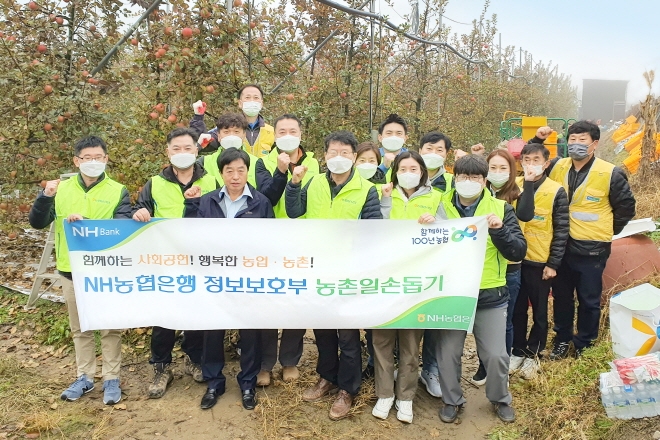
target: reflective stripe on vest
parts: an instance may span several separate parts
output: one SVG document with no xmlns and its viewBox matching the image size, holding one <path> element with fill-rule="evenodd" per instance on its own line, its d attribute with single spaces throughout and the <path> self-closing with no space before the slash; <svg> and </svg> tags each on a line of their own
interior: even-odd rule
<svg viewBox="0 0 660 440">
<path fill-rule="evenodd" d="M 612 208 L 609 202 L 610 183 L 614 165 L 596 157 L 587 176 L 579 187 L 575 188 L 572 199 L 569 204 L 570 228 L 570 237 L 576 240 L 611 242 L 613 234 L 613 215 Z M 569 195 L 568 176 L 573 162 L 569 157 L 557 161 L 550 174 L 550 178 L 562 185 Z"/>
<path fill-rule="evenodd" d="M 424 214 L 429 214 L 435 216 L 442 198 L 442 192 L 432 190 L 425 194 L 413 198 L 405 201 L 398 189 L 392 190 L 392 208 L 390 214 L 390 219 L 412 219 L 416 220 Z"/>
<path fill-rule="evenodd" d="M 334 199 L 331 198 L 331 189 L 327 178 L 325 174 L 319 174 L 313 177 L 310 182 L 307 191 L 307 205 L 306 218 L 319 219 L 358 219 L 366 201 L 369 190 L 374 184 L 360 177 L 359 173 L 354 172 L 351 180 L 346 183 Z"/>
<path fill-rule="evenodd" d="M 319 174 L 319 165 L 317 160 L 312 156 L 314 156 L 313 152 L 306 152 L 305 157 L 300 165 L 307 166 L 307 171 L 301 183 L 303 188 L 312 177 Z M 264 165 L 271 174 L 271 177 L 277 168 L 277 158 L 279 154 L 278 150 L 274 148 L 267 157 L 262 158 Z M 276 218 L 288 218 L 285 207 L 285 194 L 283 193 L 277 204 L 273 207 Z M 291 173 L 287 173 L 288 181 L 291 181 Z M 298 218 L 304 218 L 307 216 L 304 215 Z"/>
<path fill-rule="evenodd" d="M 213 176 L 220 186 L 224 186 L 224 181 L 221 175 L 218 165 L 218 158 L 224 149 L 220 148 L 217 151 L 210 155 L 204 156 L 203 166 L 208 175 Z M 248 156 L 250 157 L 250 166 L 248 170 L 248 181 L 252 186 L 256 188 L 256 163 L 258 158 L 248 152 Z"/>
<path fill-rule="evenodd" d="M 164 218 L 182 218 L 185 211 L 184 203 L 185 199 L 181 187 L 178 183 L 170 182 L 159 175 L 152 177 L 151 195 L 154 202 L 154 213 L 153 217 Z M 201 188 L 202 195 L 206 194 L 216 189 L 216 181 L 214 177 L 208 173 L 193 183 L 191 186 L 195 185 Z"/>
<path fill-rule="evenodd" d="M 480 289 L 484 289 L 504 286 L 506 283 L 507 260 L 501 254 L 493 244 L 487 229 L 484 230 L 487 235 L 487 244 Z M 475 212 L 474 217 L 483 216 L 493 213 L 503 220 L 506 203 L 502 200 L 497 199 L 493 197 L 488 189 L 483 190 L 483 196 Z M 459 213 L 453 204 L 455 189 L 446 192 L 442 200 L 443 206 L 449 219 L 461 218 Z"/>
<path fill-rule="evenodd" d="M 553 237 L 553 213 L 554 201 L 561 185 L 547 177 L 535 192 L 534 199 L 534 218 L 528 222 L 519 221 L 521 229 L 527 241 L 527 252 L 524 259 L 529 261 L 541 263 L 546 263 L 549 257 L 551 244 Z M 518 177 L 516 181 L 522 192 L 524 182 L 524 177 Z"/>
<path fill-rule="evenodd" d="M 124 186 L 105 175 L 104 179 L 92 187 L 89 191 L 85 192 L 79 181 L 79 174 L 60 182 L 55 198 L 56 217 L 55 221 L 57 269 L 64 272 L 71 272 L 68 250 L 63 225 L 64 219 L 72 214 L 79 214 L 88 219 L 112 219 L 115 211 L 120 202 Z"/>
</svg>

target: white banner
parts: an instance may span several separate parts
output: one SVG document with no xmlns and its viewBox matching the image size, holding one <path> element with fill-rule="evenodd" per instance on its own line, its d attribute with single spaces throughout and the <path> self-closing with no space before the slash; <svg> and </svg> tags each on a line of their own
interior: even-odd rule
<svg viewBox="0 0 660 440">
<path fill-rule="evenodd" d="M 197 219 L 156 219 L 146 224 L 127 220 L 85 220 L 65 225 L 77 301 L 82 329 L 112 329 L 154 326 L 183 330 L 261 328 L 439 328 L 471 330 L 483 266 L 488 229 L 484 216 L 419 225 L 414 221 L 381 220 Z"/>
</svg>

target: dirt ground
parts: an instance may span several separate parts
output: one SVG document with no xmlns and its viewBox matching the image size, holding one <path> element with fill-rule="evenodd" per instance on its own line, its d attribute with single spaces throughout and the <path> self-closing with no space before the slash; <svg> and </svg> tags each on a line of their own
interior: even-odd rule
<svg viewBox="0 0 660 440">
<path fill-rule="evenodd" d="M 332 398 L 313 404 L 302 402 L 300 397 L 304 389 L 315 382 L 316 349 L 311 331 L 306 338 L 304 353 L 300 366 L 302 376 L 296 384 L 284 384 L 279 378 L 279 366 L 275 368 L 273 385 L 258 390 L 259 405 L 255 411 L 247 411 L 242 408 L 239 391 L 235 378 L 238 371 L 238 361 L 229 354 L 225 372 L 228 384 L 227 391 L 212 410 L 201 410 L 199 404 L 206 386 L 194 382 L 190 376 L 184 376 L 180 347 L 175 348 L 175 379 L 162 399 L 147 400 L 147 388 L 153 373 L 148 361 L 148 334 L 142 329 L 130 333 L 124 340 L 124 359 L 121 375 L 123 398 L 121 403 L 113 408 L 102 404 L 101 378 L 97 376 L 95 389 L 76 402 L 61 402 L 59 396 L 75 377 L 75 356 L 65 337 L 52 345 L 43 344 L 34 336 L 46 326 L 62 326 L 62 321 L 46 320 L 36 312 L 47 310 L 64 311 L 64 306 L 40 301 L 33 317 L 29 315 L 18 322 L 0 326 L 0 401 L 0 438 L 142 439 L 147 438 L 180 439 L 372 439 L 406 438 L 411 439 L 472 439 L 487 438 L 489 432 L 500 423 L 485 395 L 483 388 L 479 389 L 464 380 L 463 384 L 468 403 L 455 424 L 443 424 L 437 416 L 441 401 L 430 396 L 421 384 L 414 401 L 414 422 L 410 425 L 399 423 L 394 408 L 386 422 L 376 419 L 370 414 L 375 402 L 373 380 L 365 382 L 350 417 L 334 423 L 327 417 Z M 0 255 L 0 284 L 29 289 L 40 256 L 45 234 L 27 230 L 12 242 L 3 237 Z M 476 370 L 474 340 L 469 336 L 464 355 L 464 378 L 471 377 Z M 25 303 L 26 299 L 4 301 L 0 293 L 0 304 L 15 314 L 16 302 Z"/>
</svg>

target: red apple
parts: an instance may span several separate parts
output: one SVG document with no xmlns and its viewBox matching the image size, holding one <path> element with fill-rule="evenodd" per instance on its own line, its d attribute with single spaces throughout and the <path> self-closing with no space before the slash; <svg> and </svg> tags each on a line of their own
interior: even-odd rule
<svg viewBox="0 0 660 440">
<path fill-rule="evenodd" d="M 210 94 L 214 93 L 214 86 L 210 85 L 206 87 L 206 92 Z"/>
<path fill-rule="evenodd" d="M 134 46 L 138 46 L 139 43 L 137 39 L 136 38 L 132 38 L 134 39 L 131 39 L 131 44 Z"/>
<path fill-rule="evenodd" d="M 270 58 L 267 57 L 263 59 L 263 64 L 266 65 L 270 65 L 272 61 Z"/>
<path fill-rule="evenodd" d="M 44 53 L 47 51 L 47 46 L 43 44 L 39 44 L 37 47 L 37 50 L 38 52 L 43 54 Z"/>
<path fill-rule="evenodd" d="M 181 32 L 182 37 L 186 39 L 188 39 L 192 37 L 193 36 L 193 32 L 191 28 L 185 27 Z"/>
<path fill-rule="evenodd" d="M 158 118 L 158 113 L 154 112 L 151 112 L 149 115 L 149 117 L 153 120 L 159 119 Z"/>
<path fill-rule="evenodd" d="M 177 119 L 176 115 L 172 114 L 170 114 L 167 119 L 170 123 L 174 123 L 178 120 Z"/>
<path fill-rule="evenodd" d="M 36 162 L 37 164 L 37 165 L 41 166 L 45 165 L 46 161 L 46 159 L 42 157 L 38 158 Z"/>
<path fill-rule="evenodd" d="M 44 86 L 44 92 L 47 96 L 48 95 L 53 92 L 53 87 L 50 85 L 48 84 Z"/>
<path fill-rule="evenodd" d="M 294 99 L 294 95 L 292 94 L 288 94 L 287 96 L 286 94 L 286 99 L 290 101 L 293 101 Z"/>
<path fill-rule="evenodd" d="M 56 16 L 55 21 L 58 25 L 63 25 L 63 21 L 64 21 L 62 17 L 57 17 Z"/>
<path fill-rule="evenodd" d="M 53 129 L 53 126 L 49 123 L 45 123 L 43 129 L 44 127 L 44 131 L 49 132 Z"/>
<path fill-rule="evenodd" d="M 172 35 L 173 31 L 172 27 L 165 27 L 164 31 L 165 35 Z"/>
<path fill-rule="evenodd" d="M 29 9 L 35 11 L 39 9 L 39 7 L 36 2 L 32 1 L 31 0 L 28 4 Z"/>
</svg>

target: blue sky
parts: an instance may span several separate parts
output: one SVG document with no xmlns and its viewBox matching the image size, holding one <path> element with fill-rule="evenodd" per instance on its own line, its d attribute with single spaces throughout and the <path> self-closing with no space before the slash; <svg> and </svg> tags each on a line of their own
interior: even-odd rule
<svg viewBox="0 0 660 440">
<path fill-rule="evenodd" d="M 560 72 L 571 75 L 574 84 L 581 88 L 582 79 L 612 79 L 629 81 L 627 97 L 629 105 L 645 98 L 648 89 L 641 74 L 648 69 L 655 69 L 658 77 L 654 86 L 654 94 L 660 94 L 660 0 L 631 0 L 627 2 L 604 0 L 492 0 L 487 15 L 497 14 L 498 29 L 502 34 L 503 46 L 513 45 L 531 52 L 534 60 L 553 61 L 553 65 L 558 64 Z M 448 0 L 444 16 L 459 22 L 469 23 L 480 15 L 484 0 Z M 388 6 L 384 0 L 376 0 L 377 8 L 397 24 L 403 22 L 402 17 L 411 12 L 410 0 L 392 0 L 393 7 Z M 471 27 L 444 20 L 456 32 L 467 32 Z M 424 0 L 418 0 L 422 10 Z"/>
</svg>

